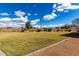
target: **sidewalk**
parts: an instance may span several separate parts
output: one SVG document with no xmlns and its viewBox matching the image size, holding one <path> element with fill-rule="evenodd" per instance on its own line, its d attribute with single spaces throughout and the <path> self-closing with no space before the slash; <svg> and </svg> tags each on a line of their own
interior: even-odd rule
<svg viewBox="0 0 79 59">
<path fill-rule="evenodd" d="M 6 54 L 1 51 L 0 52 L 0 56 L 6 56 Z"/>
<path fill-rule="evenodd" d="M 29 54 L 27 55 L 30 56 L 79 56 L 79 39 L 77 38 L 68 38 L 70 39 L 65 39 L 65 40 L 59 43 L 50 45 L 50 46 L 44 48 L 36 51 Z"/>
</svg>

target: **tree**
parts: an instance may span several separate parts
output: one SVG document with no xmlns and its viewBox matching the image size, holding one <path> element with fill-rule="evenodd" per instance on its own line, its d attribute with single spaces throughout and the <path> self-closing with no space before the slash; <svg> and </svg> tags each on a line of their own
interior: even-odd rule
<svg viewBox="0 0 79 59">
<path fill-rule="evenodd" d="M 60 28 L 62 29 L 68 29 L 72 27 L 72 25 L 65 25 Z"/>
<path fill-rule="evenodd" d="M 21 26 L 21 31 L 19 32 L 24 32 L 26 30 L 22 27 Z"/>
<path fill-rule="evenodd" d="M 75 19 L 73 22 L 72 20 L 72 24 L 76 31 L 79 32 L 79 18 Z"/>
<path fill-rule="evenodd" d="M 31 26 L 30 22 L 26 22 L 25 26 L 27 30 L 28 29 L 32 29 L 32 24 Z"/>
<path fill-rule="evenodd" d="M 73 22 L 72 20 L 72 24 L 75 28 L 79 28 L 79 18 L 75 19 Z"/>
<path fill-rule="evenodd" d="M 40 32 L 42 30 L 37 28 L 36 31 L 36 32 Z"/>
<path fill-rule="evenodd" d="M 52 28 L 47 28 L 47 32 L 51 32 L 52 30 Z"/>
</svg>

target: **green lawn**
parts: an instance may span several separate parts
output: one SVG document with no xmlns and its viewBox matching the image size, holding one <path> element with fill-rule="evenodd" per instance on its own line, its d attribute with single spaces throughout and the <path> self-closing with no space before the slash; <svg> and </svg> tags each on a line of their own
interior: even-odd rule
<svg viewBox="0 0 79 59">
<path fill-rule="evenodd" d="M 20 55 L 18 56 L 23 55 L 25 55 L 29 53 L 42 48 L 51 44 L 55 43 L 64 39 L 65 37 L 60 35 L 65 34 L 67 33 L 61 32 L 22 32 L 24 33 L 20 32 L 0 32 L 0 50 L 1 50 L 6 53 L 6 54 L 10 56 L 10 55 L 13 56 L 13 55 L 17 56 Z"/>
</svg>

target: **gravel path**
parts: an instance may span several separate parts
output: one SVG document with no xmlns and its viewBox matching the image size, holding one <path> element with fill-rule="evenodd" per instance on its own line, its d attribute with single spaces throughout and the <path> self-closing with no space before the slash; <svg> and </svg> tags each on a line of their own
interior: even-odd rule
<svg viewBox="0 0 79 59">
<path fill-rule="evenodd" d="M 32 53 L 28 54 L 28 56 L 79 56 L 79 38 L 68 38 L 70 39 L 65 39 L 65 40 L 59 43 L 54 45 L 53 43 L 52 45 L 47 47 L 40 50 L 38 50 Z"/>
</svg>

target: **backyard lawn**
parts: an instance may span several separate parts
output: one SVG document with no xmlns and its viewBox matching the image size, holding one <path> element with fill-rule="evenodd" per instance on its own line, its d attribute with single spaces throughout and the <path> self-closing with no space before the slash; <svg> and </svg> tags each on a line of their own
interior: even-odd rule
<svg viewBox="0 0 79 59">
<path fill-rule="evenodd" d="M 0 32 L 0 50 L 2 50 L 5 54 L 6 52 L 6 55 L 12 56 L 16 56 L 27 55 L 29 53 L 42 48 L 57 42 L 62 40 L 66 37 L 60 35 L 68 33 L 66 32 Z"/>
</svg>

